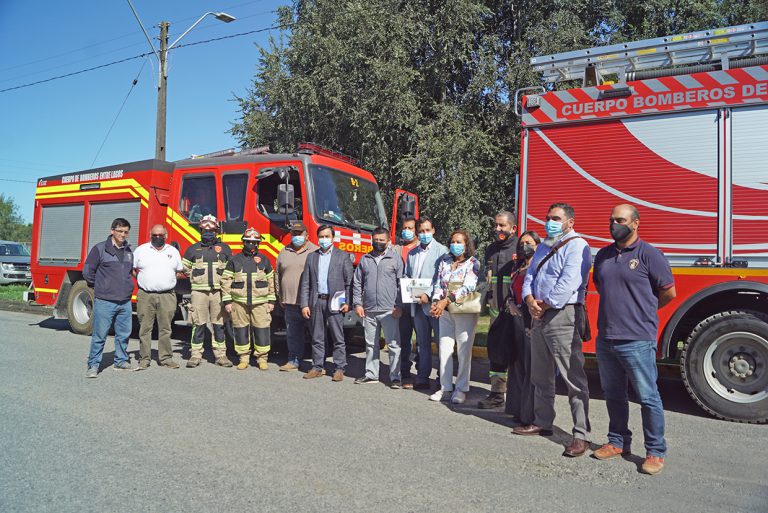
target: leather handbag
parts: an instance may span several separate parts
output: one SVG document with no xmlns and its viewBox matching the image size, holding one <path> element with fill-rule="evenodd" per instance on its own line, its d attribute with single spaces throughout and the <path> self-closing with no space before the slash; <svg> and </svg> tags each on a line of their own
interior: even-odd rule
<svg viewBox="0 0 768 513">
<path fill-rule="evenodd" d="M 476 291 L 466 295 L 456 302 L 450 302 L 447 307 L 448 312 L 452 314 L 481 314 L 482 306 L 481 298 L 482 294 Z M 463 284 L 463 282 L 449 282 L 448 287 L 448 294 L 460 288 Z"/>
</svg>

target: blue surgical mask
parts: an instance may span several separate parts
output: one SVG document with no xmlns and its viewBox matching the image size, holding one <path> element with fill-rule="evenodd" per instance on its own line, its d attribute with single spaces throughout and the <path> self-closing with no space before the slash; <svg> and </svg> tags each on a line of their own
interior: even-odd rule
<svg viewBox="0 0 768 513">
<path fill-rule="evenodd" d="M 295 235 L 291 237 L 291 242 L 294 247 L 300 247 L 304 245 L 306 240 L 304 235 Z"/>
<path fill-rule="evenodd" d="M 464 253 L 465 249 L 465 245 L 462 243 L 451 243 L 450 246 L 450 250 L 451 254 L 457 257 L 462 255 Z"/>
<path fill-rule="evenodd" d="M 325 250 L 331 247 L 332 245 L 332 239 L 330 238 L 320 238 L 319 240 L 319 244 L 322 249 Z"/>
<path fill-rule="evenodd" d="M 562 229 L 563 223 L 558 221 L 548 220 L 545 225 L 546 231 L 548 237 L 553 238 L 558 236 L 562 234 L 563 230 Z"/>
<path fill-rule="evenodd" d="M 403 240 L 409 242 L 413 240 L 415 235 L 413 230 L 408 229 L 404 229 L 401 233 L 401 236 Z"/>
<path fill-rule="evenodd" d="M 433 238 L 433 234 L 431 233 L 419 233 L 418 237 L 421 244 L 427 245 L 432 242 Z"/>
</svg>

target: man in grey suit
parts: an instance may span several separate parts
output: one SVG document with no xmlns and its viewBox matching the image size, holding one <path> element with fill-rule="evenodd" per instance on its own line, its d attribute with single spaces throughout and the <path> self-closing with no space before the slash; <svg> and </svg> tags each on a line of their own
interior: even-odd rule
<svg viewBox="0 0 768 513">
<path fill-rule="evenodd" d="M 351 300 L 351 287 L 353 275 L 352 255 L 333 246 L 333 229 L 327 225 L 321 225 L 317 230 L 319 249 L 308 256 L 300 283 L 299 298 L 302 315 L 310 321 L 312 333 L 312 351 L 313 367 L 303 378 L 308 379 L 316 378 L 325 374 L 324 368 L 326 339 L 326 326 L 330 332 L 334 342 L 333 357 L 335 368 L 332 381 L 343 381 L 346 364 L 346 352 L 343 329 L 343 315 L 348 311 Z M 333 299 L 339 292 L 343 292 L 346 300 L 337 311 L 332 308 Z"/>
<path fill-rule="evenodd" d="M 438 319 L 432 317 L 429 311 L 431 303 L 431 299 L 427 294 L 423 294 L 420 299 L 420 304 L 411 304 L 417 340 L 418 358 L 416 382 L 413 389 L 430 389 L 429 378 L 432 368 L 432 336 L 434 332 L 434 339 L 439 341 Z M 405 276 L 409 278 L 433 279 L 440 261 L 448 252 L 446 247 L 433 239 L 434 229 L 432 221 L 426 217 L 421 217 L 417 223 L 417 232 L 420 244 L 409 252 L 406 263 Z"/>
</svg>

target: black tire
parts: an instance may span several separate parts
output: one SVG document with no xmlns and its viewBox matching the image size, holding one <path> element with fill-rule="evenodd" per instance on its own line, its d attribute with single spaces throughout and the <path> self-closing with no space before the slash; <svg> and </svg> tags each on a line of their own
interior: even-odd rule
<svg viewBox="0 0 768 513">
<path fill-rule="evenodd" d="M 697 404 L 713 416 L 730 421 L 761 424 L 768 423 L 768 315 L 759 311 L 724 311 L 706 318 L 695 327 L 686 341 L 681 357 L 681 373 L 687 391 Z"/>
<path fill-rule="evenodd" d="M 67 315 L 69 322 L 71 331 L 78 334 L 87 335 L 91 335 L 92 331 L 92 323 L 94 296 L 93 288 L 92 290 L 83 279 L 74 283 L 69 292 L 67 299 Z"/>
</svg>

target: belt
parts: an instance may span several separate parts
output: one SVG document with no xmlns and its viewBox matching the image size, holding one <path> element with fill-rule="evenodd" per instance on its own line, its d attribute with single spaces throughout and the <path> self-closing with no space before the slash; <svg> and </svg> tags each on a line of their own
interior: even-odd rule
<svg viewBox="0 0 768 513">
<path fill-rule="evenodd" d="M 175 289 L 170 289 L 162 291 L 152 291 L 144 289 L 139 287 L 139 291 L 140 290 L 146 293 L 157 294 L 162 294 L 175 292 Z"/>
<path fill-rule="evenodd" d="M 317 298 L 323 300 L 327 300 L 329 298 L 329 294 L 319 294 L 318 293 Z"/>
</svg>

